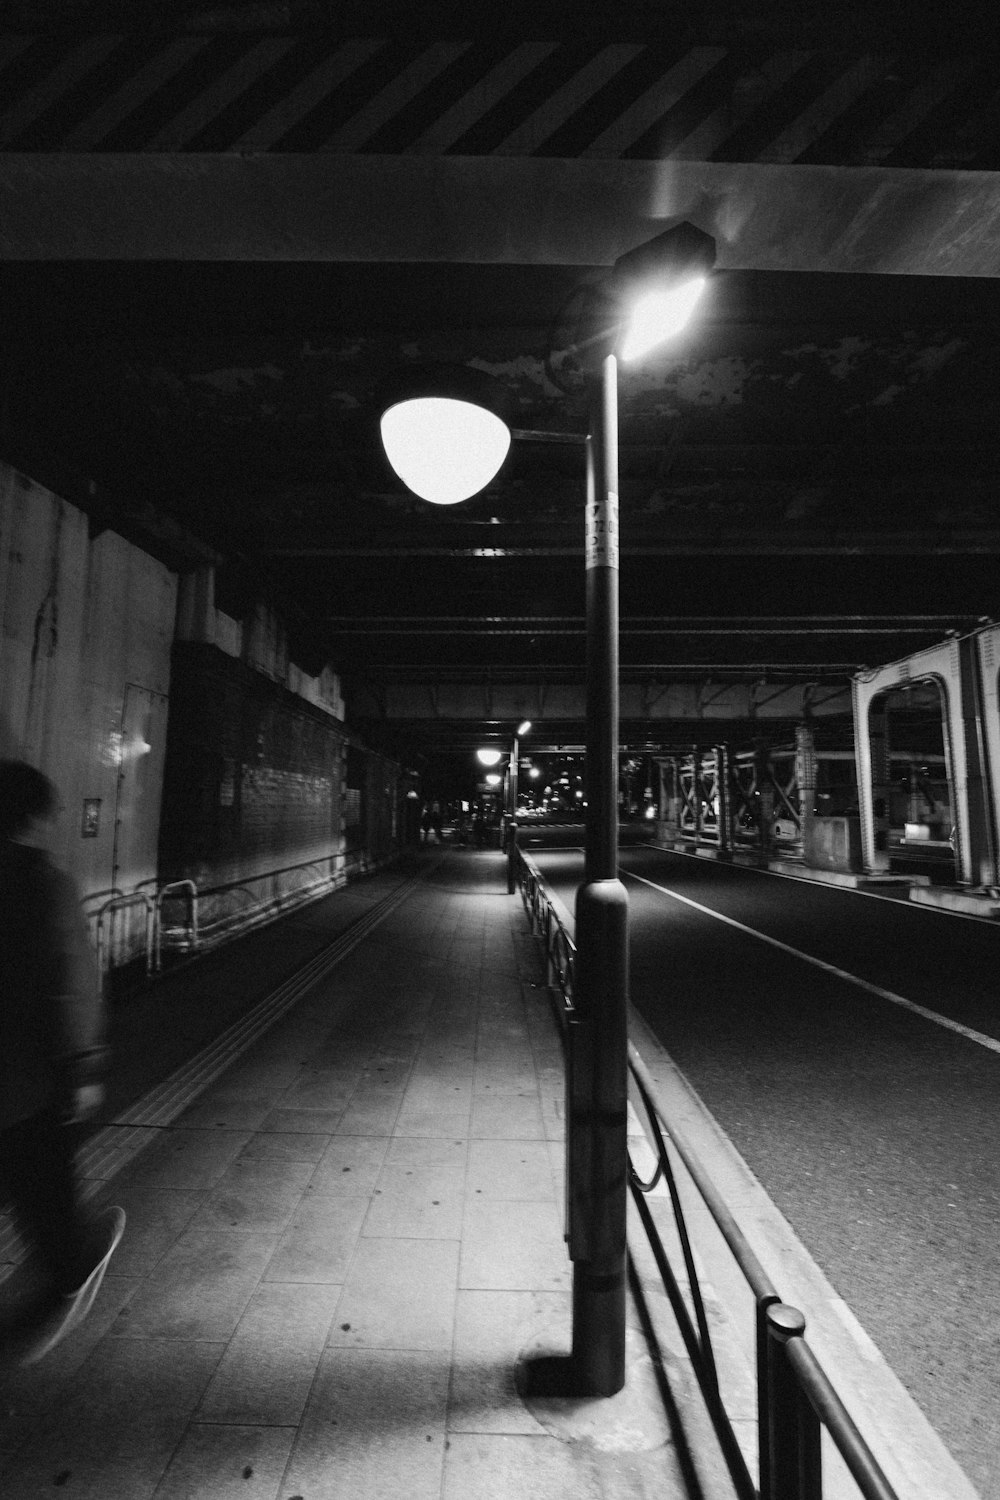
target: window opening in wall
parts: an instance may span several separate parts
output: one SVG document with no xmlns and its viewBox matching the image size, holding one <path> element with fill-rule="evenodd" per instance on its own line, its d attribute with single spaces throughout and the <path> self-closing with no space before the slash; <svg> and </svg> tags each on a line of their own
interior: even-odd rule
<svg viewBox="0 0 1000 1500">
<path fill-rule="evenodd" d="M 957 879 L 954 787 L 946 723 L 947 704 L 942 684 L 935 677 L 901 684 L 874 698 L 869 709 L 872 752 L 872 790 L 876 853 L 884 867 L 898 873 L 921 874 L 945 881 Z"/>
</svg>

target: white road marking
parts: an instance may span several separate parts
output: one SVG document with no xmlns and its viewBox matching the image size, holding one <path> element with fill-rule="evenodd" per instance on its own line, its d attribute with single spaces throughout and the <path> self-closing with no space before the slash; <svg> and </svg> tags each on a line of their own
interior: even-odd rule
<svg viewBox="0 0 1000 1500">
<path fill-rule="evenodd" d="M 987 1049 L 1000 1054 L 1000 1041 L 994 1038 L 954 1021 L 882 987 L 861 978 L 716 911 L 634 872 L 622 867 L 623 875 L 647 885 L 663 894 L 746 934 L 809 963 L 896 1005 L 908 1010 Z"/>
</svg>

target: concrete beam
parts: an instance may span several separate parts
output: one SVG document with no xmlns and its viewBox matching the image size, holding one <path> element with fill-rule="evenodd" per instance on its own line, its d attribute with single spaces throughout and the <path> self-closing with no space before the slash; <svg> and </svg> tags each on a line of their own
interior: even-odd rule
<svg viewBox="0 0 1000 1500">
<path fill-rule="evenodd" d="M 355 685 L 353 705 L 356 716 L 384 718 L 393 722 L 514 722 L 526 717 L 549 726 L 583 723 L 585 716 L 585 689 L 580 683 L 448 682 L 433 683 L 382 683 L 374 694 L 361 683 Z M 831 684 L 818 693 L 815 684 L 803 681 L 787 683 L 733 683 L 708 686 L 687 682 L 648 684 L 624 682 L 621 686 L 621 718 L 651 725 L 689 723 L 701 730 L 734 721 L 768 721 L 807 717 L 840 717 L 851 713 L 851 691 L 848 685 Z"/>
<path fill-rule="evenodd" d="M 114 260 L 365 261 L 602 266 L 678 218 L 689 218 L 716 236 L 720 269 L 994 277 L 1000 274 L 1000 173 L 669 161 L 367 155 L 11 153 L 0 155 L 0 260 L 109 259 Z"/>
</svg>

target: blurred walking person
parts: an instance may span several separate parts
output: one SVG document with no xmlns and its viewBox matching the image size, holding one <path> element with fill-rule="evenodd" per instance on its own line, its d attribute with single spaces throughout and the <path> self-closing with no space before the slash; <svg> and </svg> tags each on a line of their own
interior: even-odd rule
<svg viewBox="0 0 1000 1500">
<path fill-rule="evenodd" d="M 55 786 L 40 771 L 22 761 L 0 760 L 0 1194 L 12 1204 L 18 1228 L 32 1258 L 34 1290 L 0 1321 L 0 1355 L 29 1364 L 41 1358 L 88 1315 L 125 1225 L 124 1210 L 112 1206 L 91 1217 L 83 1208 L 74 1165 L 80 1125 L 99 1111 L 104 1095 L 102 1077 L 106 1060 L 103 1007 L 74 882 L 51 858 L 45 848 L 60 808 Z"/>
</svg>

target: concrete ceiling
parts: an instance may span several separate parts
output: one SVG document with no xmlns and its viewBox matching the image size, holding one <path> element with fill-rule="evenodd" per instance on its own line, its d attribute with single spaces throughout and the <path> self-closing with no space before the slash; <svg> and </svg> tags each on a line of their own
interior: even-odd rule
<svg viewBox="0 0 1000 1500">
<path fill-rule="evenodd" d="M 712 7 L 701 30 L 666 41 L 663 7 L 628 6 L 566 61 L 567 7 L 536 11 L 538 56 L 456 24 L 394 44 L 362 45 L 392 8 L 367 9 L 368 27 L 341 9 L 336 33 L 314 7 L 160 7 L 160 33 L 129 32 L 121 6 L 79 3 L 46 33 L 41 5 L 21 4 L 0 49 L 0 299 L 4 455 L 181 568 L 217 556 L 221 604 L 237 613 L 261 589 L 287 616 L 293 650 L 306 667 L 328 657 L 343 675 L 354 714 L 370 734 L 407 689 L 410 743 L 428 754 L 461 738 L 470 714 L 502 724 L 526 702 L 553 704 L 552 743 L 577 737 L 583 656 L 583 463 L 579 446 L 524 442 L 483 496 L 446 512 L 409 497 L 387 470 L 376 436 L 381 394 L 397 373 L 425 360 L 474 364 L 510 386 L 521 427 L 582 436 L 588 424 L 585 374 L 567 348 L 586 328 L 584 295 L 618 254 L 684 217 L 716 236 L 719 265 L 703 315 L 676 347 L 621 375 L 622 659 L 627 740 L 635 747 L 687 742 L 714 702 L 736 733 L 795 720 L 807 704 L 835 703 L 856 667 L 892 659 L 999 612 L 996 395 L 1000 342 L 1000 200 L 989 32 L 960 5 L 949 38 L 905 30 L 901 6 L 848 32 L 815 6 Z M 338 68 L 355 90 L 349 110 L 331 83 Z"/>
</svg>

